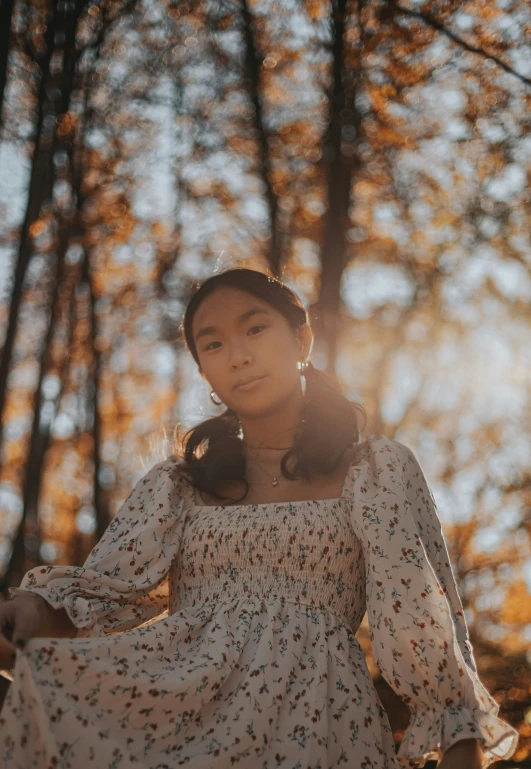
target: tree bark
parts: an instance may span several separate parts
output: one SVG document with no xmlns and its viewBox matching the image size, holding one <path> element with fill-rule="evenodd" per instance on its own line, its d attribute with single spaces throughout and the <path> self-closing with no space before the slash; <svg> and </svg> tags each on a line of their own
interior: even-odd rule
<svg viewBox="0 0 531 769">
<path fill-rule="evenodd" d="M 322 343 L 327 360 L 326 371 L 334 375 L 337 350 L 337 338 L 340 322 L 340 285 L 347 258 L 347 233 L 349 226 L 350 193 L 352 181 L 352 172 L 356 162 L 353 145 L 361 121 L 354 102 L 355 82 L 346 83 L 344 72 L 345 27 L 347 16 L 347 0 L 338 0 L 333 16 L 333 75 L 329 98 L 329 125 L 324 140 L 323 160 L 327 182 L 327 209 L 322 251 L 320 290 L 318 300 L 311 308 L 311 315 L 316 318 L 315 325 L 317 341 Z M 347 156 L 343 145 L 346 137 L 350 148 Z M 345 136 L 345 128 L 350 129 L 354 136 Z"/>
<path fill-rule="evenodd" d="M 1 0 L 0 5 L 0 127 L 3 123 L 3 109 L 5 89 L 7 80 L 8 56 L 9 44 L 11 29 L 12 17 L 14 5 L 14 0 Z"/>
<path fill-rule="evenodd" d="M 43 427 L 41 423 L 42 407 L 42 387 L 44 379 L 52 364 L 50 355 L 57 318 L 62 314 L 70 318 L 70 331 L 69 338 L 64 350 L 64 355 L 58 375 L 62 383 L 67 364 L 73 330 L 72 311 L 79 267 L 65 265 L 66 254 L 71 241 L 72 234 L 78 235 L 81 227 L 81 212 L 83 201 L 81 194 L 81 185 L 83 173 L 82 163 L 74 167 L 73 147 L 70 146 L 69 158 L 72 174 L 75 197 L 77 203 L 74 219 L 61 217 L 58 224 L 59 235 L 58 239 L 56 271 L 53 277 L 48 325 L 39 360 L 39 374 L 33 400 L 33 418 L 24 483 L 22 516 L 16 534 L 8 567 L 0 583 L 0 591 L 5 589 L 9 584 L 18 584 L 27 570 L 43 563 L 39 551 L 41 540 L 39 526 L 38 510 L 45 456 L 50 444 L 51 435 L 49 426 Z M 28 541 L 27 532 L 28 524 L 33 527 L 35 535 L 32 543 Z M 78 140 L 82 148 L 84 141 L 84 130 Z M 62 387 L 55 400 L 59 404 Z M 65 303 L 69 306 L 65 309 L 60 306 Z"/>
<path fill-rule="evenodd" d="M 52 199 L 54 179 L 53 158 L 59 148 L 64 148 L 71 138 L 59 137 L 55 128 L 58 116 L 67 112 L 70 102 L 78 57 L 75 46 L 76 34 L 79 15 L 88 0 L 83 0 L 74 7 L 54 0 L 47 24 L 45 39 L 45 52 L 38 60 L 41 73 L 38 96 L 37 119 L 35 133 L 35 145 L 30 176 L 28 197 L 25 215 L 21 228 L 19 247 L 15 271 L 5 340 L 0 363 L 0 445 L 2 444 L 4 424 L 3 420 L 7 391 L 7 384 L 20 312 L 23 300 L 24 282 L 32 254 L 31 226 L 39 218 L 44 204 Z M 63 64 L 60 74 L 53 74 L 49 68 L 53 53 L 59 54 Z M 61 40 L 60 47 L 54 44 L 54 40 Z"/>
<path fill-rule="evenodd" d="M 255 124 L 258 134 L 259 156 L 259 171 L 265 187 L 265 196 L 269 210 L 270 220 L 270 241 L 268 257 L 268 262 L 273 274 L 278 277 L 282 262 L 282 247 L 279 229 L 279 215 L 278 198 L 273 189 L 271 181 L 271 166 L 269 149 L 260 94 L 260 59 L 256 48 L 252 17 L 249 10 L 247 0 L 242 0 L 242 14 L 244 26 L 244 34 L 246 46 L 246 69 L 249 86 L 249 92 L 255 115 Z"/>
</svg>

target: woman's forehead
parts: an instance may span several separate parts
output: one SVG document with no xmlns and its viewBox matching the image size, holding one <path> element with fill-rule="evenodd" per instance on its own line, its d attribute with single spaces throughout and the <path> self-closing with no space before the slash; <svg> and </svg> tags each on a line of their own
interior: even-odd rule
<svg viewBox="0 0 531 769">
<path fill-rule="evenodd" d="M 271 315 L 277 312 L 271 305 L 255 296 L 246 292 L 228 287 L 221 287 L 206 297 L 196 311 L 193 321 L 193 327 L 196 328 L 206 322 L 214 321 L 220 325 L 233 322 L 238 319 L 241 314 L 256 308 Z"/>
<path fill-rule="evenodd" d="M 238 297 L 233 301 L 226 295 L 218 298 L 217 302 L 210 303 L 200 315 L 199 308 L 192 323 L 192 334 L 196 343 L 201 337 L 217 333 L 223 328 L 237 327 L 255 318 L 257 322 L 280 315 L 277 310 L 267 303 L 251 295 Z M 205 301 L 205 306 L 209 298 L 209 296 Z"/>
</svg>

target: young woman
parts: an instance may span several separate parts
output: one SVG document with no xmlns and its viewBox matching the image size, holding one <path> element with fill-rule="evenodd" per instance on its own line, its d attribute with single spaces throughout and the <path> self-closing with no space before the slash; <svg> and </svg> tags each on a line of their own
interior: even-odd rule
<svg viewBox="0 0 531 769">
<path fill-rule="evenodd" d="M 13 640 L 27 640 L 24 650 L 17 650 L 12 683 L 0 716 L 0 761 L 3 768 L 84 767 L 226 769 L 235 765 L 265 769 L 394 769 L 423 766 L 429 758 L 440 758 L 443 769 L 478 769 L 513 754 L 518 733 L 497 716 L 499 707 L 480 682 L 435 503 L 419 463 L 407 446 L 381 435 L 360 436 L 363 409 L 344 397 L 333 380 L 310 365 L 312 334 L 301 300 L 285 285 L 261 272 L 238 268 L 213 276 L 200 286 L 189 303 L 182 325 L 187 346 L 222 413 L 199 424 L 186 435 L 183 450 L 154 466 L 135 487 L 82 567 L 50 566 L 31 569 L 0 610 L 0 624 L 10 627 Z M 396 755 L 389 722 L 379 700 L 355 634 L 367 609 L 375 657 L 385 679 L 411 709 L 411 721 Z M 4 638 L 4 656 L 15 647 Z"/>
</svg>

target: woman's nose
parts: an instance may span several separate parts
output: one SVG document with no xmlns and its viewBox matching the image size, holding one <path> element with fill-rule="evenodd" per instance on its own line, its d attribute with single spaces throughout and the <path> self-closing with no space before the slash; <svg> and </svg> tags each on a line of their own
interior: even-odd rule
<svg viewBox="0 0 531 769">
<path fill-rule="evenodd" d="M 230 364 L 232 368 L 238 368 L 244 365 L 248 365 L 250 361 L 250 355 L 244 351 L 239 351 L 235 350 L 230 357 Z"/>
</svg>

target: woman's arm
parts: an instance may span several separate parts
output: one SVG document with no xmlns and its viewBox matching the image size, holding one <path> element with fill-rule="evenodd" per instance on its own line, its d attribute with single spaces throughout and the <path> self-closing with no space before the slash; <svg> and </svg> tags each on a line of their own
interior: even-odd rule
<svg viewBox="0 0 531 769">
<path fill-rule="evenodd" d="M 64 608 L 54 608 L 40 595 L 27 591 L 6 602 L 11 610 L 11 628 L 4 628 L 3 633 L 9 641 L 22 649 L 31 638 L 72 638 L 77 636 L 77 629 Z"/>
<path fill-rule="evenodd" d="M 491 762 L 511 757 L 518 745 L 518 732 L 498 715 L 499 705 L 488 692 L 473 668 L 469 667 L 461 647 L 467 639 L 465 619 L 460 617 L 462 625 L 461 644 L 456 634 L 456 620 L 448 599 L 455 587 L 449 583 L 453 575 L 449 565 L 445 576 L 446 592 L 438 580 L 419 531 L 420 523 L 430 522 L 430 533 L 437 513 L 434 501 L 420 464 L 409 448 L 382 435 L 368 436 L 367 462 L 360 461 L 352 477 L 351 523 L 362 545 L 365 565 L 367 609 L 373 653 L 382 675 L 411 711 L 410 722 L 400 743 L 398 758 L 416 765 L 433 758 L 439 759 L 441 769 L 457 769 L 456 762 L 471 769 L 470 757 L 472 753 L 475 769 L 486 769 Z M 433 559 L 437 561 L 436 542 L 443 541 L 442 528 L 430 548 Z M 465 648 L 469 658 L 473 662 L 473 651 Z M 440 557 L 446 559 L 441 549 Z"/>
<path fill-rule="evenodd" d="M 436 769 L 481 769 L 483 752 L 478 739 L 465 739 L 451 745 L 445 752 L 443 757 Z"/>
<path fill-rule="evenodd" d="M 77 629 L 71 620 L 67 612 L 63 607 L 56 609 L 51 606 L 40 596 L 35 596 L 38 600 L 38 609 L 41 619 L 38 631 L 34 637 L 69 638 L 74 638 L 77 634 Z"/>
<path fill-rule="evenodd" d="M 191 497 L 176 469 L 175 457 L 169 457 L 151 468 L 138 482 L 116 514 L 82 566 L 64 565 L 37 566 L 25 574 L 19 587 L 9 587 L 10 597 L 33 595 L 40 596 L 55 614 L 43 610 L 41 636 L 49 635 L 53 632 L 68 636 L 73 633 L 65 616 L 65 611 L 77 631 L 76 637 L 101 636 L 128 630 L 167 614 L 169 595 L 169 575 L 173 560 L 177 557 L 187 508 Z"/>
</svg>

